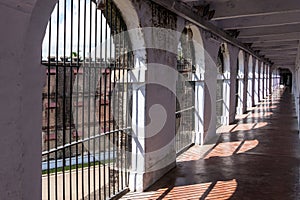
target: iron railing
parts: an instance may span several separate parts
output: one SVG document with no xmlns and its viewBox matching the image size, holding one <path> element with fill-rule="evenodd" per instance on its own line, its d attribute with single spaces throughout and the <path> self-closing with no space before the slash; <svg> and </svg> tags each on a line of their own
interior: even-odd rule
<svg viewBox="0 0 300 200">
<path fill-rule="evenodd" d="M 119 11 L 112 0 L 106 0 L 104 5 L 99 9 L 94 1 L 88 0 L 60 0 L 54 10 L 48 24 L 42 50 L 42 64 L 45 68 L 46 81 L 42 97 L 43 104 L 42 161 L 42 199 L 103 199 L 112 198 L 128 188 L 128 171 L 130 164 L 131 138 L 131 122 L 129 118 L 131 110 L 131 86 L 128 80 L 128 72 L 133 66 L 133 56 L 130 51 L 130 44 L 126 30 L 126 26 Z"/>
<path fill-rule="evenodd" d="M 178 155 L 183 151 L 194 143 L 195 129 L 194 130 L 195 124 L 195 98 L 194 94 L 195 86 L 194 82 L 186 81 L 184 77 L 180 74 L 177 83 L 176 94 L 177 98 L 176 113 L 175 111 L 176 119 L 176 133 L 175 142 L 176 152 Z"/>
<path fill-rule="evenodd" d="M 218 128 L 222 126 L 223 125 L 222 116 L 223 118 L 224 102 L 223 89 L 224 81 L 222 80 L 217 80 L 217 88 L 216 92 L 217 90 L 216 101 L 216 128 Z"/>
<path fill-rule="evenodd" d="M 195 128 L 195 97 L 194 93 L 195 89 L 195 85 L 193 81 L 193 76 L 196 71 L 195 64 L 195 56 L 193 40 L 193 31 L 189 28 L 184 28 L 183 32 L 182 32 L 178 46 L 177 65 L 178 76 L 176 86 L 176 113 L 175 111 L 176 119 L 176 126 L 175 147 L 177 155 L 181 154 L 182 152 L 194 143 Z"/>
</svg>

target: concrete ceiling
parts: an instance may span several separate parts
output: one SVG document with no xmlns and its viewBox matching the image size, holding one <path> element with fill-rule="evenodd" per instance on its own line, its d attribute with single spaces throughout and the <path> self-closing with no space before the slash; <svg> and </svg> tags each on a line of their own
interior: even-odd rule
<svg viewBox="0 0 300 200">
<path fill-rule="evenodd" d="M 268 59 L 276 65 L 281 67 L 294 65 L 299 62 L 296 61 L 299 50 L 300 30 L 300 0 L 219 0 L 180 0 L 193 8 L 205 5 L 209 5 L 209 10 L 215 10 L 215 14 L 211 20 L 211 22 L 220 28 L 226 31 L 230 31 L 239 32 L 237 39 L 244 43 L 249 45 L 253 50 L 258 51 L 260 55 Z"/>
</svg>

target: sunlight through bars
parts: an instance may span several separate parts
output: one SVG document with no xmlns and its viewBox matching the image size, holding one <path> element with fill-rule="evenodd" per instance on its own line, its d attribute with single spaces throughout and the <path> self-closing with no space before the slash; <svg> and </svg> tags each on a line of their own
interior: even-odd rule
<svg viewBox="0 0 300 200">
<path fill-rule="evenodd" d="M 97 8 L 96 2 L 91 0 L 60 0 L 56 5 L 49 21 L 42 47 L 42 62 L 45 72 L 46 80 L 42 97 L 43 106 L 42 157 L 42 199 L 105 199 L 110 198 L 127 189 L 128 183 L 128 169 L 130 165 L 130 158 L 128 154 L 131 150 L 130 140 L 131 124 L 129 117 L 131 110 L 131 86 L 128 80 L 128 72 L 133 66 L 133 56 L 130 50 L 130 44 L 126 30 L 126 26 L 119 11 L 112 0 L 101 1 L 101 9 Z"/>
</svg>

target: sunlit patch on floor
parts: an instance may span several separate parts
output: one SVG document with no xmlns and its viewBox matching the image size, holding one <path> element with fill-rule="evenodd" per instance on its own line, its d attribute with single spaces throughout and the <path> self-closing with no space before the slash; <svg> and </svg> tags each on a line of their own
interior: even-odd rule
<svg viewBox="0 0 300 200">
<path fill-rule="evenodd" d="M 238 154 L 243 153 L 252 149 L 258 146 L 259 142 L 258 140 L 247 140 L 243 141 L 231 142 L 220 143 L 213 149 L 212 150 L 204 159 L 208 159 L 214 157 L 227 157 L 237 153 Z"/>
<path fill-rule="evenodd" d="M 256 123 L 256 125 L 252 128 L 254 129 L 258 129 L 266 126 L 269 124 L 266 122 L 258 122 L 260 123 Z"/>
<path fill-rule="evenodd" d="M 250 116 L 253 118 L 270 117 L 269 116 L 273 115 L 273 112 L 257 112 L 259 113 L 254 113 Z"/>
<path fill-rule="evenodd" d="M 252 149 L 253 149 L 258 146 L 259 142 L 258 140 L 249 140 L 245 141 L 243 145 L 241 147 L 237 153 L 237 154 L 244 153 Z"/>
<path fill-rule="evenodd" d="M 240 145 L 241 145 L 242 141 L 239 141 L 235 142 L 230 142 L 220 143 L 203 159 L 208 159 L 214 157 L 225 157 L 232 156 L 233 154 Z"/>
<path fill-rule="evenodd" d="M 221 181 L 205 183 L 195 184 L 191 185 L 179 186 L 172 187 L 159 189 L 160 190 L 141 193 L 137 193 L 127 194 L 125 199 L 124 197 L 121 199 L 142 200 L 168 199 L 177 200 L 188 199 L 192 200 L 193 199 L 197 200 L 201 198 L 205 199 L 216 200 L 222 200 L 229 199 L 235 192 L 237 188 L 237 183 L 236 179 L 226 181 Z"/>
<path fill-rule="evenodd" d="M 238 185 L 236 179 L 234 179 L 230 181 L 218 181 L 211 191 L 205 199 L 208 200 L 225 200 L 230 199 L 236 190 Z"/>
</svg>

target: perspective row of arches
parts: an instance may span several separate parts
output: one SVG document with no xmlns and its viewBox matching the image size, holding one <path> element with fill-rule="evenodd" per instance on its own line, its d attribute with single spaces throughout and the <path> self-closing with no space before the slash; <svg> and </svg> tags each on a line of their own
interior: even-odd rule
<svg viewBox="0 0 300 200">
<path fill-rule="evenodd" d="M 31 119 L 22 118 L 22 126 L 30 141 L 24 140 L 20 148 L 15 149 L 21 153 L 25 148 L 34 158 L 32 163 L 24 160 L 25 166 L 23 171 L 30 171 L 33 177 L 32 186 L 26 185 L 19 190 L 33 195 L 39 200 L 40 195 L 35 191 L 42 181 L 42 194 L 44 199 L 70 198 L 75 199 L 91 197 L 110 198 L 129 188 L 133 190 L 143 190 L 176 165 L 176 155 L 192 144 L 202 145 L 216 137 L 216 129 L 220 126 L 232 122 L 236 116 L 259 102 L 278 86 L 278 73 L 271 66 L 244 52 L 185 19 L 151 1 L 107 0 L 99 7 L 94 0 L 68 0 L 52 1 L 32 0 L 32 7 L 25 11 L 31 15 L 22 16 L 28 26 L 16 27 L 17 32 L 24 33 L 22 47 L 26 51 L 15 66 L 22 74 L 19 78 L 23 84 L 22 93 L 24 102 L 31 102 L 22 112 L 30 113 Z M 44 174 L 40 181 L 40 165 L 42 160 Z M 32 122 L 42 122 L 44 127 L 37 125 Z M 42 157 L 37 153 L 43 147 Z M 33 146 L 33 141 L 43 141 Z M 39 102 L 42 95 L 43 103 Z M 42 103 L 44 109 L 39 109 Z"/>
</svg>

